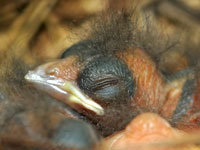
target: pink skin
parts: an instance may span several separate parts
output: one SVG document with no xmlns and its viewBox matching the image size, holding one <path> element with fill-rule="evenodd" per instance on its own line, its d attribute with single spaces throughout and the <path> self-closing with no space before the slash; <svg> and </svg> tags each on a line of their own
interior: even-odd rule
<svg viewBox="0 0 200 150">
<path fill-rule="evenodd" d="M 129 124 L 125 129 L 125 130 L 107 138 L 103 141 L 103 145 L 104 149 L 110 150 L 115 149 L 123 150 L 127 149 L 128 150 L 135 147 L 137 149 L 149 150 L 149 145 L 146 144 L 162 142 L 167 141 L 173 138 L 174 139 L 182 137 L 186 135 L 188 135 L 182 131 L 172 128 L 169 123 L 158 115 L 157 114 L 149 113 L 143 113 L 132 120 Z M 161 147 L 155 149 L 158 150 L 156 149 L 162 150 L 167 149 L 165 148 Z"/>
</svg>

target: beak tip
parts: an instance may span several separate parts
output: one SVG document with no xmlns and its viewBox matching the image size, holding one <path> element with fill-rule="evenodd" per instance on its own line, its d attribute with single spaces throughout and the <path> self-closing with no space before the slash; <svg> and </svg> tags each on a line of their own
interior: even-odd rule
<svg viewBox="0 0 200 150">
<path fill-rule="evenodd" d="M 100 116 L 103 116 L 104 114 L 104 110 L 101 110 L 99 113 Z"/>
<path fill-rule="evenodd" d="M 97 103 L 98 108 L 97 106 L 95 110 L 96 114 L 98 114 L 99 116 L 103 116 L 104 114 L 104 109 L 98 104 Z"/>
<path fill-rule="evenodd" d="M 29 81 L 33 78 L 32 77 L 31 78 L 32 74 L 30 70 L 24 77 L 24 79 L 27 81 Z"/>
<path fill-rule="evenodd" d="M 29 71 L 24 77 L 25 80 L 29 82 L 33 82 L 39 79 L 41 77 L 39 76 L 33 71 Z"/>
</svg>

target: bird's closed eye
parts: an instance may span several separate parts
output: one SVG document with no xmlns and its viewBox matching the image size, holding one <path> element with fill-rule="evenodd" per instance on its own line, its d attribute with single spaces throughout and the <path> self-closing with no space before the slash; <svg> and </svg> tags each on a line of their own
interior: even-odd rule
<svg viewBox="0 0 200 150">
<path fill-rule="evenodd" d="M 117 85 L 119 81 L 117 80 L 119 79 L 112 77 L 114 78 L 110 77 L 105 77 L 105 78 L 97 80 L 95 84 L 91 85 L 90 89 L 91 89 L 92 92 L 96 92 L 103 89 L 108 88 L 112 86 Z"/>
<path fill-rule="evenodd" d="M 79 74 L 77 81 L 78 84 L 81 90 L 82 90 L 88 95 L 92 98 L 101 101 L 116 101 L 120 98 L 118 97 L 123 97 L 130 100 L 130 99 L 133 95 L 135 87 L 135 85 L 132 73 L 127 66 L 127 65 L 117 58 L 113 57 L 115 56 L 104 57 L 100 56 L 102 57 L 95 58 L 88 63 Z M 119 101 L 123 101 L 122 99 Z"/>
</svg>

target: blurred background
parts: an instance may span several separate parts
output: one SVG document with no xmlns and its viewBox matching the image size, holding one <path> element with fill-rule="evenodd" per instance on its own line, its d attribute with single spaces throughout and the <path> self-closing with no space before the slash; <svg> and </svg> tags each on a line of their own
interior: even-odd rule
<svg viewBox="0 0 200 150">
<path fill-rule="evenodd" d="M 157 31 L 170 37 L 170 36 L 181 35 L 181 40 L 189 42 L 194 46 L 200 44 L 200 0 L 0 0 L 0 54 L 11 48 L 14 54 L 23 56 L 24 60 L 31 66 L 33 66 L 59 57 L 64 50 L 73 44 L 88 37 L 92 27 L 90 23 L 92 19 L 103 11 L 105 11 L 109 8 L 116 9 L 122 9 L 136 8 L 135 15 L 139 16 L 139 23 L 146 26 L 145 17 L 151 18 L 151 22 L 155 25 Z M 167 68 L 170 72 L 170 67 L 177 63 L 177 59 L 180 63 L 179 69 L 183 68 L 187 63 L 185 59 L 175 52 L 170 52 L 163 56 L 162 55 L 161 67 Z M 171 57 L 170 62 L 165 58 L 169 56 Z"/>
</svg>

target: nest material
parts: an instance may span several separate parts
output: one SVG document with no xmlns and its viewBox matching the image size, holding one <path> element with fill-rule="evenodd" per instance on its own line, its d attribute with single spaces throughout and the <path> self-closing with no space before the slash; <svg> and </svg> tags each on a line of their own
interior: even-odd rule
<svg viewBox="0 0 200 150">
<path fill-rule="evenodd" d="M 17 55 L 23 55 L 25 61 L 31 65 L 36 65 L 36 62 L 42 62 L 59 57 L 62 52 L 67 48 L 78 41 L 86 39 L 90 32 L 91 27 L 90 20 L 97 15 L 109 8 L 114 9 L 122 9 L 137 8 L 137 13 L 139 20 L 139 22 L 143 27 L 146 23 L 146 17 L 151 18 L 156 26 L 155 30 L 170 37 L 171 36 L 181 32 L 185 35 L 180 38 L 185 38 L 185 40 L 192 43 L 191 45 L 199 43 L 199 12 L 200 4 L 198 0 L 187 1 L 183 0 L 179 1 L 171 1 L 149 0 L 147 1 L 129 0 L 122 1 L 104 0 L 45 0 L 41 1 L 37 0 L 18 0 L 16 1 L 11 0 L 7 1 L 0 1 L 0 52 L 10 49 Z M 170 56 L 173 54 L 167 53 L 163 58 L 166 63 L 167 61 L 165 56 Z M 162 66 L 167 66 L 163 62 L 162 60 Z M 173 59 L 177 60 L 178 56 Z M 182 59 L 183 64 L 186 63 Z"/>
</svg>

